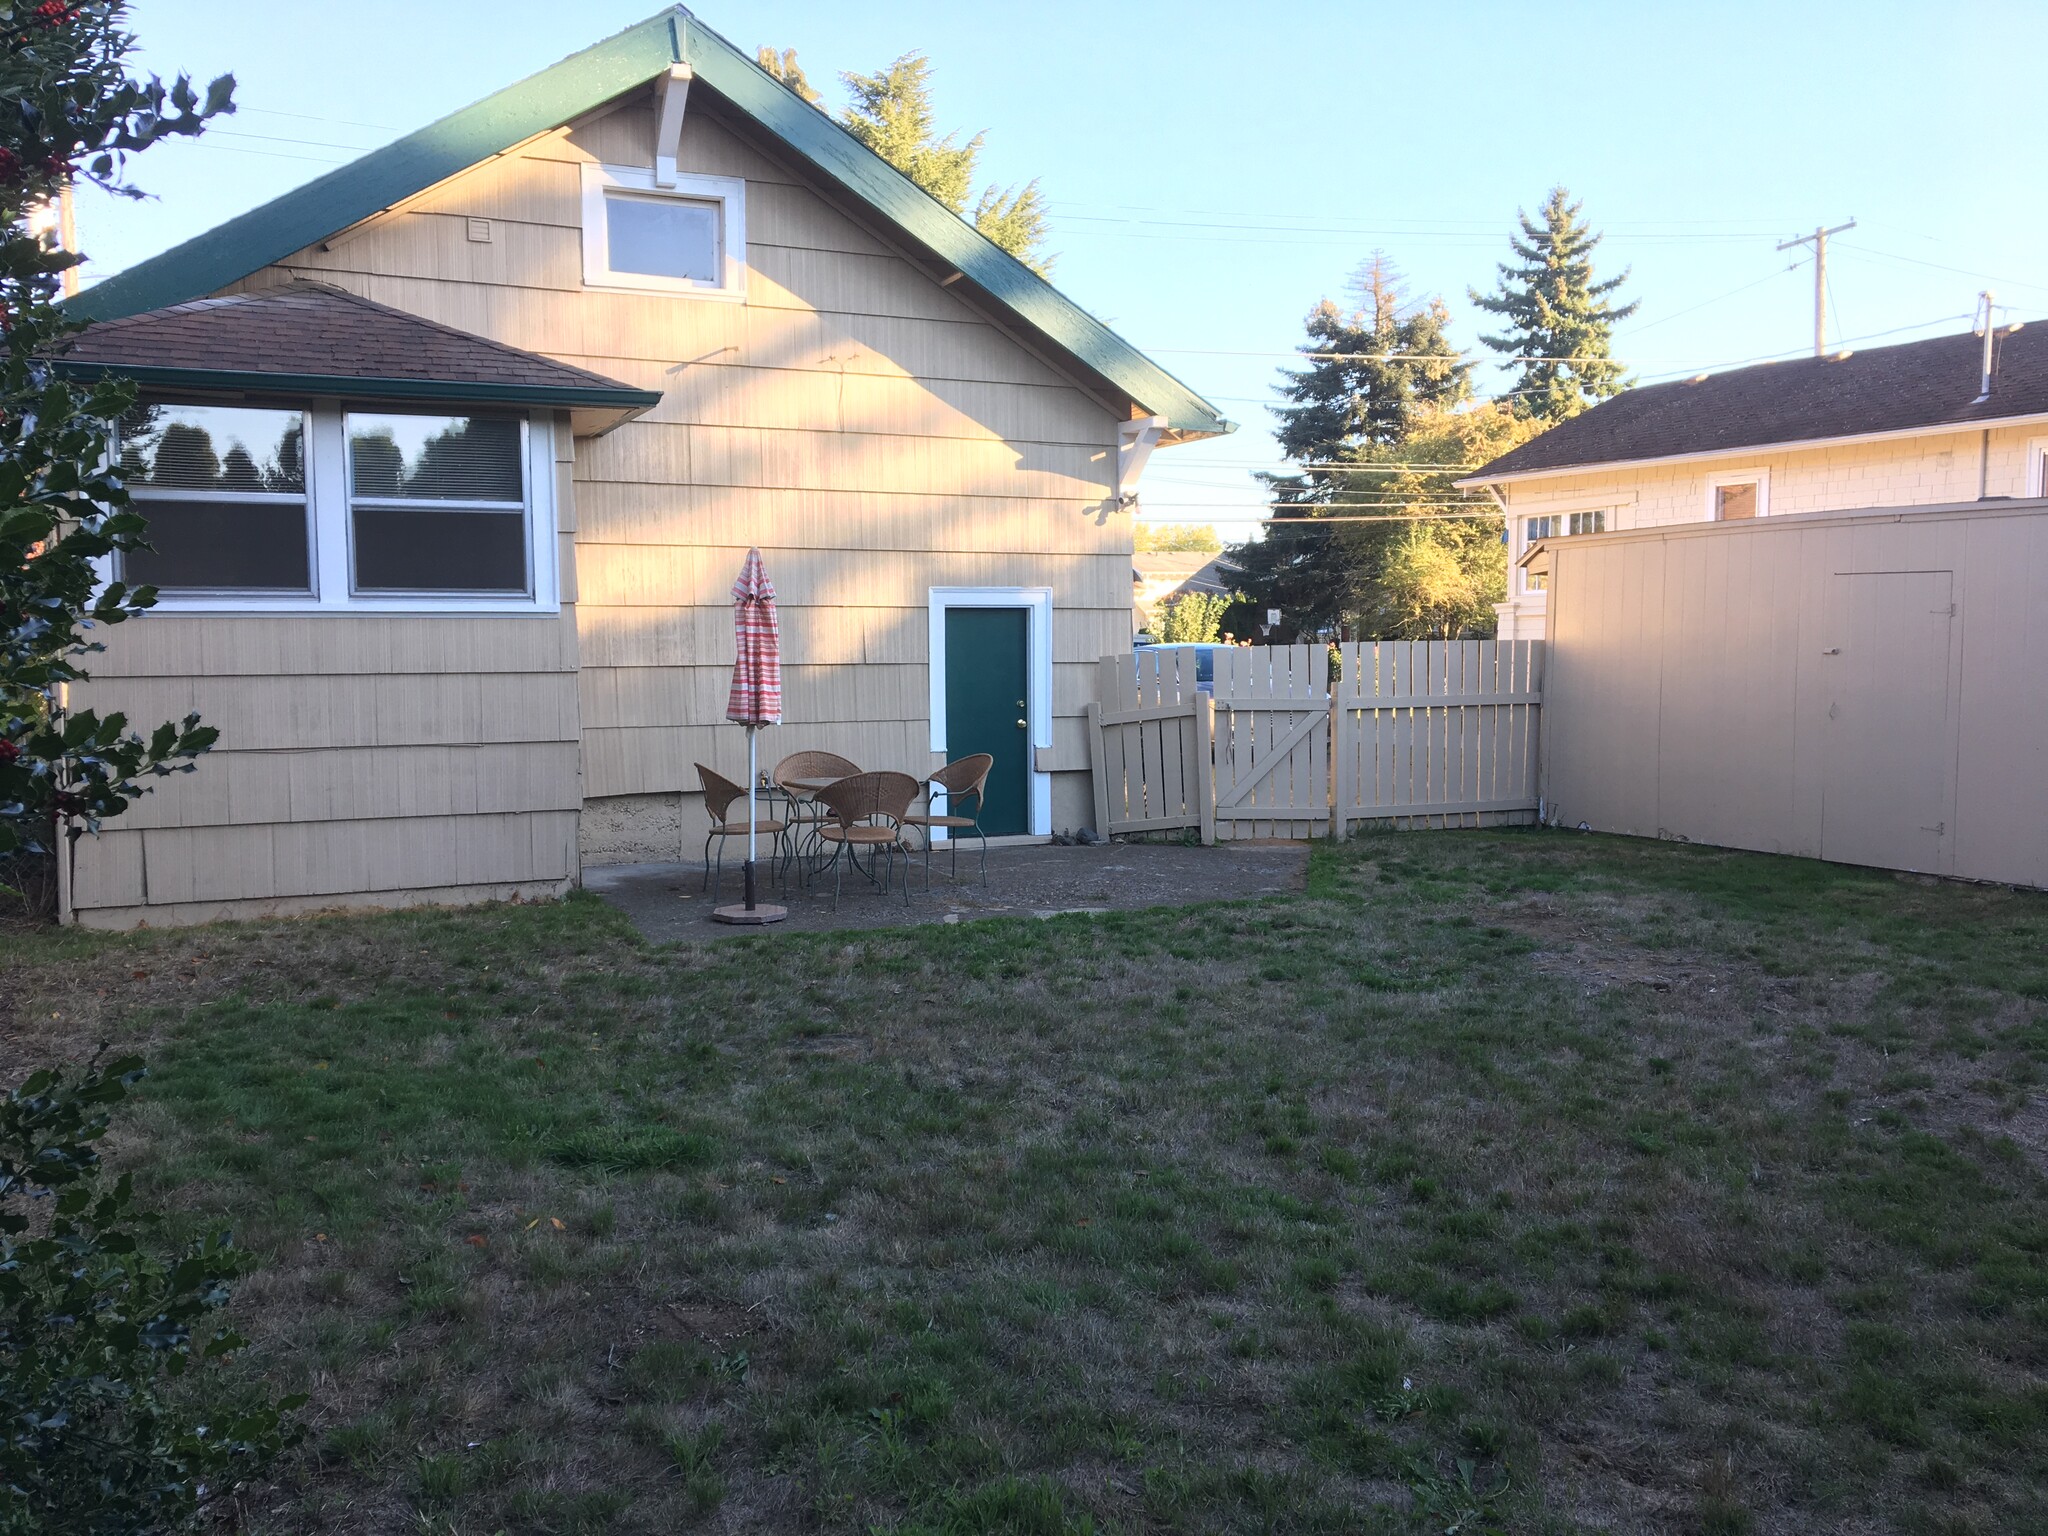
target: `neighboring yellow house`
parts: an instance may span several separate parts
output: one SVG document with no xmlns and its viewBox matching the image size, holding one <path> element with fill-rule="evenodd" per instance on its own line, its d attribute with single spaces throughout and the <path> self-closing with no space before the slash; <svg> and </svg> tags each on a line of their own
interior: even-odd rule
<svg viewBox="0 0 2048 1536">
<path fill-rule="evenodd" d="M 698 841 L 697 761 L 736 776 L 743 732 L 722 722 L 732 651 L 729 586 L 749 545 L 760 545 L 781 598 L 787 711 L 761 755 L 815 747 L 913 774 L 974 750 L 997 755 L 986 825 L 1038 835 L 1090 818 L 1085 712 L 1100 655 L 1129 648 L 1133 489 L 1151 448 L 1231 430 L 1219 414 L 678 7 L 81 294 L 73 306 L 92 321 L 61 366 L 137 377 L 149 407 L 122 445 L 158 549 L 124 573 L 164 588 L 158 612 L 113 634 L 85 701 L 148 723 L 196 709 L 222 732 L 218 750 L 81 847 L 66 901 L 81 921 L 106 925 L 561 892 L 587 863 L 674 859 Z"/>
<path fill-rule="evenodd" d="M 2041 496 L 2048 445 L 2048 328 L 2013 327 L 1764 365 L 1629 390 L 1531 440 L 1458 483 L 1495 494 L 1506 511 L 1510 535 L 1509 597 L 1498 607 L 1500 640 L 1545 637 L 1549 554 L 1542 543 L 1581 534 L 1706 520 L 1763 517 L 1792 513 L 1944 505 L 1974 500 Z"/>
</svg>

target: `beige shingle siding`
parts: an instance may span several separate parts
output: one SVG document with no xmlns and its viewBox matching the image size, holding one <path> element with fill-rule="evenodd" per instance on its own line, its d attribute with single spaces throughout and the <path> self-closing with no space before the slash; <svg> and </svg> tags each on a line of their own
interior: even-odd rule
<svg viewBox="0 0 2048 1536">
<path fill-rule="evenodd" d="M 636 103 L 455 177 L 400 211 L 234 285 L 248 292 L 307 278 L 665 396 L 644 418 L 578 444 L 559 486 L 565 620 L 156 617 L 146 623 L 163 662 L 111 657 L 136 699 L 168 704 L 180 685 L 223 717 L 218 784 L 177 780 L 150 809 L 164 821 L 110 835 L 87 894 L 112 921 L 136 917 L 148 878 L 151 919 L 400 899 L 423 880 L 440 896 L 499 894 L 570 879 L 580 803 L 603 858 L 671 858 L 692 839 L 694 761 L 737 774 L 744 737 L 721 720 L 732 645 L 728 585 L 748 544 L 760 543 L 781 595 L 788 677 L 787 724 L 764 741 L 764 755 L 818 746 L 876 766 L 923 768 L 929 753 L 928 590 L 933 585 L 1051 585 L 1054 597 L 1055 823 L 1087 819 L 1085 708 L 1098 656 L 1129 645 L 1130 518 L 1107 512 L 1122 402 L 1054 364 L 828 201 L 801 173 L 722 120 L 707 92 L 685 123 L 682 170 L 747 178 L 748 295 L 744 304 L 581 288 L 579 163 L 651 164 L 651 113 Z M 240 906 L 195 876 L 165 888 L 154 874 L 168 858 L 245 869 L 252 900 Z M 476 883 L 458 885 L 420 863 L 429 854 L 455 861 Z M 489 244 L 467 239 L 468 216 L 493 220 Z M 477 793 L 441 786 L 469 776 Z"/>
</svg>

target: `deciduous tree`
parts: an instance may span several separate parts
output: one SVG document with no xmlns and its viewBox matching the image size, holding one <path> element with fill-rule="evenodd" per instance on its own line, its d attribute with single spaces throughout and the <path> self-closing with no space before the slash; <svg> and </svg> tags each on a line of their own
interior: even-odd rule
<svg viewBox="0 0 2048 1536">
<path fill-rule="evenodd" d="M 764 45 L 757 50 L 757 61 L 762 68 L 809 105 L 818 106 L 821 95 L 809 82 L 798 62 L 797 53 L 793 48 L 784 50 L 779 54 L 771 47 Z"/>
<path fill-rule="evenodd" d="M 1139 522 L 1134 527 L 1134 547 L 1137 552 L 1166 553 L 1220 553 L 1223 545 L 1213 525 L 1175 524 L 1155 524 Z"/>
</svg>

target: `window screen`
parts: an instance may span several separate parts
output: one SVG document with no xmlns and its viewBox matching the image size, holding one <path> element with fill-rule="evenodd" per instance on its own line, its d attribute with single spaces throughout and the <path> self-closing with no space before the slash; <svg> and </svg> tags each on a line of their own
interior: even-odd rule
<svg viewBox="0 0 2048 1536">
<path fill-rule="evenodd" d="M 359 592 L 525 593 L 529 588 L 526 484 L 521 424 L 516 418 L 352 413 L 347 417 L 354 589 Z"/>
<path fill-rule="evenodd" d="M 123 580 L 175 592 L 308 592 L 311 586 L 304 460 L 304 415 L 293 409 L 154 404 L 139 406 L 123 420 L 118 436 L 118 456 L 138 510 L 147 520 L 151 549 L 126 552 L 121 562 Z"/>
<path fill-rule="evenodd" d="M 720 206 L 715 202 L 663 197 L 645 197 L 610 192 L 605 199 L 608 266 L 614 273 L 633 273 L 716 285 L 721 280 Z"/>
</svg>

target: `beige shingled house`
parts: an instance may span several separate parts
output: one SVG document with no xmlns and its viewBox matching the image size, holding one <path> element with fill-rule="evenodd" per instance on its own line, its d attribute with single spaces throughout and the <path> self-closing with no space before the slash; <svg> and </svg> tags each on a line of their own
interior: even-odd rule
<svg viewBox="0 0 2048 1536">
<path fill-rule="evenodd" d="M 1506 511 L 1510 536 L 1510 593 L 1498 610 L 1500 639 L 1541 639 L 1546 635 L 1551 554 L 1558 541 L 1577 535 L 1805 513 L 1930 506 L 2043 495 L 2048 451 L 2048 328 L 2011 326 L 1745 368 L 1631 389 L 1533 439 L 1458 483 L 1490 490 Z"/>
<path fill-rule="evenodd" d="M 146 401 L 121 447 L 157 547 L 121 573 L 163 589 L 158 612 L 111 635 L 89 701 L 149 721 L 197 710 L 222 733 L 215 753 L 82 846 L 65 901 L 79 921 L 107 925 L 562 892 L 589 863 L 674 859 L 699 838 L 696 762 L 739 772 L 743 733 L 722 721 L 732 650 L 729 586 L 748 547 L 759 545 L 781 596 L 788 710 L 762 755 L 813 747 L 915 774 L 973 750 L 996 755 L 986 820 L 994 833 L 1041 834 L 1089 819 L 1084 711 L 1100 655 L 1129 647 L 1134 485 L 1151 448 L 1230 430 L 1217 411 L 893 170 L 678 7 L 81 294 L 75 307 L 93 321 L 62 366 L 136 377 Z"/>
</svg>

